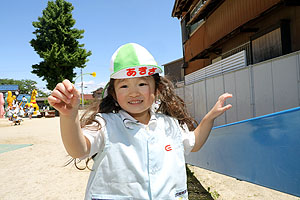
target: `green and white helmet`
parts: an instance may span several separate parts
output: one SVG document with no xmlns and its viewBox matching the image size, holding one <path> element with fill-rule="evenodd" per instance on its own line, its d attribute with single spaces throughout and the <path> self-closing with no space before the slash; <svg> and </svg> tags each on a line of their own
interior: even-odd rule
<svg viewBox="0 0 300 200">
<path fill-rule="evenodd" d="M 162 71 L 153 57 L 145 48 L 138 44 L 134 43 L 127 43 L 127 44 L 120 46 L 112 56 L 110 66 L 111 73 L 109 78 L 117 79 L 121 79 L 138 77 L 149 76 L 157 73 L 161 73 Z"/>
</svg>

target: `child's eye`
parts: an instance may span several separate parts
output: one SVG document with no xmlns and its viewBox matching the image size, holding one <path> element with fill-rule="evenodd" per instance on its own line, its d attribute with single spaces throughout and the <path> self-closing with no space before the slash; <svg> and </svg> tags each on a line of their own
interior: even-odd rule
<svg viewBox="0 0 300 200">
<path fill-rule="evenodd" d="M 125 85 L 121 85 L 123 86 L 120 86 L 120 88 L 127 88 L 129 86 Z"/>
<path fill-rule="evenodd" d="M 143 86 L 147 85 L 147 83 L 140 83 L 139 86 Z"/>
</svg>

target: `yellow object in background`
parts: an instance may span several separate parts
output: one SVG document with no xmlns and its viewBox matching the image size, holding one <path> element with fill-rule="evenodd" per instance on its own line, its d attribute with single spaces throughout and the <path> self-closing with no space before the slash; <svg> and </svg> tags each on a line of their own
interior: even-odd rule
<svg viewBox="0 0 300 200">
<path fill-rule="evenodd" d="M 37 103 L 36 102 L 37 91 L 35 88 L 32 92 L 30 102 L 25 104 L 26 107 L 30 108 L 31 104 L 33 106 L 34 110 L 33 115 L 36 115 L 39 111 L 39 107 Z"/>
<path fill-rule="evenodd" d="M 8 93 L 7 99 L 6 99 L 8 106 L 8 107 L 12 107 L 13 100 L 12 93 L 11 91 L 6 92 Z"/>
</svg>

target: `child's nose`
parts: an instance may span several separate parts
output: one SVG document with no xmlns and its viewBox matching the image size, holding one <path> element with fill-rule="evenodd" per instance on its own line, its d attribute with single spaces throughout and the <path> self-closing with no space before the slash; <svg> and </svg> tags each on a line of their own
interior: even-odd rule
<svg viewBox="0 0 300 200">
<path fill-rule="evenodd" d="M 139 96 L 139 92 L 137 87 L 131 87 L 129 91 L 129 95 L 133 97 Z"/>
</svg>

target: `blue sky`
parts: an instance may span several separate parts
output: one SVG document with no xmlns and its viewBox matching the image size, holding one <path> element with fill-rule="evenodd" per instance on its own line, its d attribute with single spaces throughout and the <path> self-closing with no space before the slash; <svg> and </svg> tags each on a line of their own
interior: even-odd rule
<svg viewBox="0 0 300 200">
<path fill-rule="evenodd" d="M 85 44 L 85 49 L 92 51 L 92 56 L 89 57 L 89 62 L 86 63 L 87 67 L 83 68 L 83 73 L 96 72 L 98 76 L 94 77 L 87 75 L 84 76 L 85 93 L 92 91 L 104 84 L 109 80 L 109 65 L 111 56 L 116 49 L 121 45 L 130 42 L 135 42 L 140 44 L 149 50 L 155 58 L 159 65 L 162 65 L 182 57 L 182 52 L 180 22 L 177 18 L 172 18 L 171 14 L 175 0 L 130 0 L 124 1 L 108 0 L 68 0 L 74 5 L 73 16 L 76 21 L 75 28 L 81 29 L 85 29 L 84 38 L 80 40 L 80 43 Z M 0 9 L 0 42 L 1 46 L 0 51 L 0 78 L 10 78 L 18 80 L 25 79 L 30 79 L 36 81 L 39 89 L 45 88 L 45 83 L 36 75 L 31 73 L 32 69 L 31 66 L 41 61 L 39 57 L 28 42 L 36 36 L 31 33 L 35 30 L 31 23 L 42 15 L 42 10 L 46 8 L 48 0 L 16 0 L 14 1 L 2 1 Z M 75 72 L 80 73 L 80 69 L 76 68 Z M 80 80 L 75 82 L 79 84 Z"/>
</svg>

